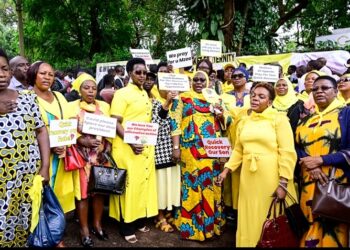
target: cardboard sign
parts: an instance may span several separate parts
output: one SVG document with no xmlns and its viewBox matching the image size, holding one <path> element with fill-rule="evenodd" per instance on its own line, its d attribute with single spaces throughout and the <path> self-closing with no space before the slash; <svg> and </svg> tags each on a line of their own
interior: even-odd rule
<svg viewBox="0 0 350 250">
<path fill-rule="evenodd" d="M 276 82 L 279 78 L 279 68 L 278 66 L 270 65 L 260 65 L 257 64 L 253 65 L 253 74 L 252 79 L 253 81 L 272 82 Z"/>
<path fill-rule="evenodd" d="M 210 88 L 203 88 L 202 91 L 202 93 L 207 102 L 211 103 L 212 104 L 219 103 L 220 101 L 219 102 L 220 97 L 219 96 L 216 92 L 216 91 Z"/>
<path fill-rule="evenodd" d="M 222 53 L 222 43 L 221 41 L 205 40 L 202 39 L 200 42 L 200 46 L 201 56 L 220 57 L 221 57 Z"/>
<path fill-rule="evenodd" d="M 159 125 L 155 123 L 137 122 L 128 121 L 125 123 L 124 130 L 124 142 L 127 143 L 135 144 L 152 145 L 156 145 L 157 143 L 158 129 Z"/>
<path fill-rule="evenodd" d="M 190 85 L 188 76 L 184 74 L 164 73 L 159 72 L 161 73 L 158 73 L 158 80 L 159 88 L 160 90 L 177 91 L 185 92 L 190 90 Z"/>
<path fill-rule="evenodd" d="M 76 144 L 77 134 L 77 119 L 69 119 L 67 120 L 52 120 L 50 121 L 49 130 L 49 135 L 50 147 L 58 147 L 67 145 Z"/>
<path fill-rule="evenodd" d="M 117 120 L 113 118 L 107 117 L 103 115 L 97 115 L 85 112 L 84 116 L 83 127 L 82 132 L 87 134 L 96 135 L 104 137 L 115 138 L 116 134 L 116 130 Z"/>
<path fill-rule="evenodd" d="M 193 65 L 192 57 L 192 53 L 190 48 L 188 47 L 186 48 L 180 49 L 166 52 L 167 58 L 167 62 L 175 68 L 182 68 Z"/>
<path fill-rule="evenodd" d="M 230 157 L 232 150 L 231 151 L 231 146 L 228 140 L 228 138 L 223 137 L 221 138 L 204 138 L 202 139 L 204 146 L 204 148 L 209 158 L 210 157 Z"/>
<path fill-rule="evenodd" d="M 146 64 L 153 64 L 153 60 L 151 56 L 150 51 L 146 49 L 131 49 L 130 47 L 130 53 L 131 53 L 133 58 L 143 58 L 145 60 Z"/>
</svg>

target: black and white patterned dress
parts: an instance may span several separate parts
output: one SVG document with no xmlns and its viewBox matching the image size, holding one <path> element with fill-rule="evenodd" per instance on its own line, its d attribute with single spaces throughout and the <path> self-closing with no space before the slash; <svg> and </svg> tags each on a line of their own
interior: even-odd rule
<svg viewBox="0 0 350 250">
<path fill-rule="evenodd" d="M 31 222 L 32 204 L 28 192 L 32 186 L 34 177 L 40 167 L 40 153 L 35 131 L 36 129 L 44 126 L 38 106 L 36 102 L 36 95 L 32 92 L 26 93 L 20 91 L 17 100 L 18 106 L 16 112 L 0 115 L 0 247 L 24 247 L 27 239 Z"/>
</svg>

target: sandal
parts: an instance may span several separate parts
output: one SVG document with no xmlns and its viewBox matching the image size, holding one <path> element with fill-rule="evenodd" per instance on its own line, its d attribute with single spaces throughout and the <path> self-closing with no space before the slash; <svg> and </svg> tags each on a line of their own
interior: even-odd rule
<svg viewBox="0 0 350 250">
<path fill-rule="evenodd" d="M 128 242 L 132 244 L 136 243 L 138 241 L 135 234 L 127 236 L 124 236 L 124 239 Z"/>
<path fill-rule="evenodd" d="M 145 233 L 150 231 L 150 228 L 146 226 L 143 227 L 138 229 L 138 231 Z"/>
<path fill-rule="evenodd" d="M 163 219 L 162 219 L 156 223 L 155 227 L 160 229 L 160 230 L 164 232 L 169 233 L 174 231 L 173 227 L 169 224 L 168 223 L 164 217 Z M 165 223 L 167 224 L 164 224 Z"/>
<path fill-rule="evenodd" d="M 175 221 L 173 217 L 172 216 L 171 212 L 170 212 L 166 214 L 165 217 L 168 223 L 174 225 L 174 221 Z"/>
</svg>

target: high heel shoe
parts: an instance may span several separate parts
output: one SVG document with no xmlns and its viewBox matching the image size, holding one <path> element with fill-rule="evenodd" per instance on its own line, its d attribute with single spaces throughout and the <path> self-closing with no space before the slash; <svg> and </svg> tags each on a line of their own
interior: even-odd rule
<svg viewBox="0 0 350 250">
<path fill-rule="evenodd" d="M 92 227 L 91 232 L 92 234 L 96 236 L 99 240 L 105 240 L 105 241 L 109 239 L 108 235 L 104 230 L 98 231 L 93 228 Z"/>
<path fill-rule="evenodd" d="M 87 237 L 83 237 L 81 240 L 82 247 L 83 246 L 87 248 L 90 248 L 94 246 L 94 243 L 90 236 L 85 236 Z"/>
</svg>

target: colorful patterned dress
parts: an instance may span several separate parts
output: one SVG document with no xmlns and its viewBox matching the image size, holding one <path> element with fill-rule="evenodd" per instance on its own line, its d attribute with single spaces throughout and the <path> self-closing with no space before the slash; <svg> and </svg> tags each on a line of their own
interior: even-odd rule
<svg viewBox="0 0 350 250">
<path fill-rule="evenodd" d="M 300 204 L 303 211 L 308 220 L 311 224 L 309 231 L 305 233 L 305 234 L 301 241 L 301 247 L 348 247 L 348 225 L 327 220 L 326 219 L 312 214 L 311 208 L 315 187 L 315 181 L 311 180 L 308 172 L 302 169 L 302 176 Z M 297 128 L 296 133 L 296 144 L 310 156 L 317 156 L 335 153 L 341 141 L 341 132 L 338 120 L 338 114 L 342 107 L 338 107 L 322 115 L 322 118 L 316 114 L 306 117 Z M 335 175 L 338 180 L 342 182 L 346 182 L 343 170 L 337 168 Z M 329 177 L 332 167 L 333 166 L 322 166 L 322 171 Z"/>
<path fill-rule="evenodd" d="M 175 223 L 181 234 L 181 239 L 187 239 L 203 241 L 216 235 L 220 235 L 222 226 L 226 223 L 222 212 L 223 206 L 221 191 L 221 187 L 214 184 L 214 179 L 221 173 L 220 164 L 217 158 L 209 158 L 206 153 L 203 146 L 202 138 L 213 138 L 222 137 L 222 131 L 219 121 L 214 118 L 214 114 L 210 110 L 210 104 L 206 102 L 202 94 L 198 94 L 192 91 L 181 94 L 178 99 L 174 100 L 171 110 L 171 127 L 173 136 L 180 135 L 181 163 L 181 210 L 175 216 Z"/>
<path fill-rule="evenodd" d="M 26 94 L 20 91 L 17 100 L 18 106 L 16 112 L 0 115 L 0 247 L 24 247 L 26 243 L 31 223 L 32 203 L 28 192 L 32 185 L 34 177 L 37 173 L 40 167 L 40 153 L 36 136 L 35 130 L 44 126 L 38 106 L 36 102 L 36 95 L 33 93 Z"/>
</svg>

